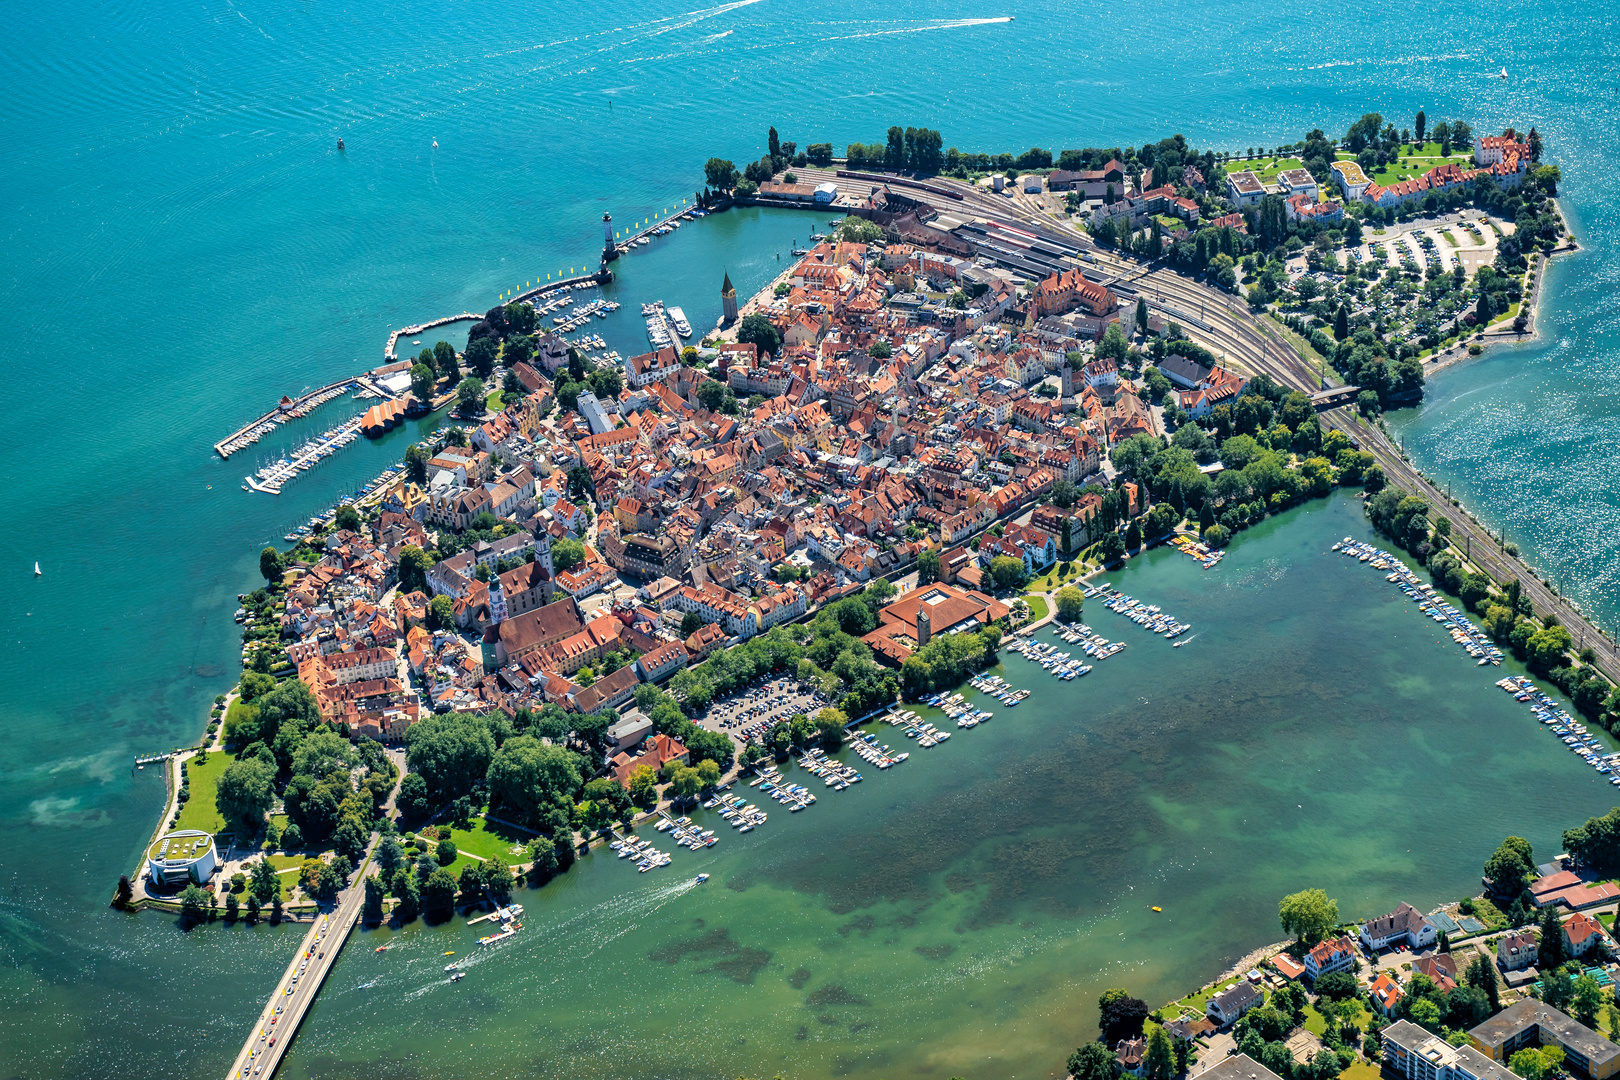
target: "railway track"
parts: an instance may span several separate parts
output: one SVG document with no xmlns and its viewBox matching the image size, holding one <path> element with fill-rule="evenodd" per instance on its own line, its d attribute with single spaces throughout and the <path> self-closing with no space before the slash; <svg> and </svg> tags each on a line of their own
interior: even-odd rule
<svg viewBox="0 0 1620 1080">
<path fill-rule="evenodd" d="M 1027 247 L 1014 247 L 1015 236 L 997 235 L 993 229 L 969 230 L 970 234 L 984 237 L 985 254 L 1032 275 L 1076 268 L 1126 295 L 1151 293 L 1148 304 L 1163 309 L 1166 297 L 1180 311 L 1200 310 L 1199 320 L 1176 320 L 1195 327 L 1194 340 L 1255 372 L 1263 372 L 1283 386 L 1310 394 L 1320 389 L 1320 376 L 1289 344 L 1250 315 L 1242 301 L 1222 291 L 1195 282 L 1169 270 L 1119 258 L 1067 223 L 1059 223 L 1006 198 L 953 178 L 934 177 L 928 184 L 954 192 L 947 197 L 925 188 L 895 185 L 904 195 L 954 217 L 977 217 L 1027 235 L 1033 242 Z M 835 170 L 796 170 L 809 182 L 841 181 Z M 881 183 L 862 179 L 854 183 Z"/>
</svg>

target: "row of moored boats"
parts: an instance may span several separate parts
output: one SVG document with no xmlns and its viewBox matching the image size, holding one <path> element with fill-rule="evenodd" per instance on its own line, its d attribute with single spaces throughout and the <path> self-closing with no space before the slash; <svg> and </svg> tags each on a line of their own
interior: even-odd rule
<svg viewBox="0 0 1620 1080">
<path fill-rule="evenodd" d="M 1389 571 L 1385 579 L 1418 605 L 1423 613 L 1446 628 L 1452 639 L 1480 666 L 1501 666 L 1503 654 L 1486 633 L 1474 624 L 1463 611 L 1436 594 L 1432 585 L 1421 582 L 1416 574 L 1394 554 L 1347 536 L 1333 546 L 1333 550 L 1367 565 L 1374 570 Z"/>
<path fill-rule="evenodd" d="M 223 458 L 257 442 L 286 420 L 304 417 L 326 402 L 335 399 L 358 385 L 351 381 L 328 387 L 319 392 L 299 401 L 296 405 L 280 410 L 219 446 Z"/>
<path fill-rule="evenodd" d="M 357 416 L 301 446 L 276 462 L 260 469 L 253 475 L 246 478 L 242 489 L 276 494 L 301 472 L 310 469 L 321 460 L 343 448 L 358 438 L 363 418 Z"/>
<path fill-rule="evenodd" d="M 657 848 L 652 842 L 632 835 L 612 841 L 610 846 L 617 854 L 619 858 L 633 860 L 639 871 L 645 873 L 652 869 L 668 866 L 672 861 L 671 855 Z"/>
<path fill-rule="evenodd" d="M 368 496 L 406 475 L 406 470 L 403 463 L 397 463 L 381 473 L 374 479 L 355 491 L 353 495 L 341 499 L 337 505 L 351 504 Z M 329 525 L 335 517 L 337 507 L 333 507 L 322 514 L 314 516 L 304 525 L 298 527 L 285 535 L 284 539 L 289 542 L 296 542 L 305 538 L 313 531 Z"/>
<path fill-rule="evenodd" d="M 1602 742 L 1525 676 L 1510 676 L 1497 681 L 1496 685 L 1522 702 L 1528 703 L 1540 722 L 1551 730 L 1561 741 L 1602 775 L 1609 775 L 1611 785 L 1620 786 L 1620 777 L 1612 774 L 1620 767 L 1620 752 L 1609 752 Z"/>
<path fill-rule="evenodd" d="M 1090 672 L 1093 666 L 1067 652 L 1059 651 L 1057 647 L 1047 643 L 1030 639 L 1016 641 L 1007 647 L 1009 651 L 1016 653 L 1037 664 L 1061 681 L 1071 681 Z M 1101 659 L 1124 647 L 1122 643 L 1112 643 L 1101 649 L 1088 644 L 1086 648 L 1094 651 L 1089 654 Z"/>
<path fill-rule="evenodd" d="M 934 724 L 924 721 L 919 714 L 912 711 L 897 711 L 887 715 L 884 719 L 893 726 L 903 727 L 905 736 L 916 740 L 920 748 L 931 748 L 949 740 L 950 732 L 937 728 Z"/>
<path fill-rule="evenodd" d="M 499 927 L 495 933 L 478 938 L 478 945 L 486 947 L 496 945 L 508 940 L 521 930 L 523 923 L 519 921 L 524 909 L 521 903 L 498 907 L 493 916 Z M 457 969 L 460 965 L 453 963 L 445 967 L 447 972 Z M 452 974 L 452 981 L 460 981 L 456 976 Z"/>
<path fill-rule="evenodd" d="M 1191 629 L 1191 624 L 1181 623 L 1172 615 L 1161 610 L 1158 605 L 1147 605 L 1129 595 L 1118 592 L 1109 583 L 1087 590 L 1087 596 L 1101 598 L 1105 607 L 1124 616 L 1150 632 L 1169 639 L 1178 637 Z"/>
<path fill-rule="evenodd" d="M 555 331 L 566 333 L 573 331 L 586 324 L 592 316 L 605 319 L 611 311 L 618 307 L 618 303 L 602 299 L 598 299 L 574 308 L 568 312 L 552 316 Z"/>
<path fill-rule="evenodd" d="M 1177 535 L 1170 542 L 1172 546 L 1201 563 L 1208 570 L 1218 564 L 1225 554 L 1224 550 L 1210 547 L 1190 537 Z"/>
</svg>

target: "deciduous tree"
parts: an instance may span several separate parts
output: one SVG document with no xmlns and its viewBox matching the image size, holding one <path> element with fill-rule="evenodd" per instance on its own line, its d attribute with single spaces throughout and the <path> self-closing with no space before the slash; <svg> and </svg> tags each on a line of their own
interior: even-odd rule
<svg viewBox="0 0 1620 1080">
<path fill-rule="evenodd" d="M 1339 912 L 1336 900 L 1330 899 L 1322 889 L 1309 889 L 1283 897 L 1279 905 L 1279 913 L 1281 924 L 1284 930 L 1295 935 L 1302 944 L 1311 945 L 1318 943 L 1339 924 Z"/>
<path fill-rule="evenodd" d="M 263 826 L 264 816 L 273 802 L 276 766 L 257 756 L 234 761 L 222 774 L 216 786 L 216 807 L 228 825 L 246 839 L 255 836 Z"/>
<path fill-rule="evenodd" d="M 1084 595 L 1081 590 L 1073 586 L 1066 586 L 1058 591 L 1055 597 L 1058 617 L 1065 622 L 1071 622 L 1080 618 L 1082 614 Z"/>
</svg>

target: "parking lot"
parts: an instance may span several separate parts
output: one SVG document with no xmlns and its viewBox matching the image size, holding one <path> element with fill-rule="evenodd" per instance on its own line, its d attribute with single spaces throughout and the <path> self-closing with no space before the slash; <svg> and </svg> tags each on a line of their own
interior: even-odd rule
<svg viewBox="0 0 1620 1080">
<path fill-rule="evenodd" d="M 1340 261 L 1399 268 L 1408 260 L 1421 267 L 1433 261 L 1435 269 L 1450 272 L 1459 262 L 1470 276 L 1482 265 L 1489 265 L 1495 259 L 1497 236 L 1481 214 L 1448 214 L 1441 217 L 1397 224 L 1389 227 L 1381 234 L 1370 231 L 1364 234 L 1365 242 L 1360 246 L 1337 254 Z M 1449 230 L 1458 243 L 1454 247 L 1442 234 Z M 1475 240 L 1470 228 L 1479 234 L 1479 241 Z"/>
<path fill-rule="evenodd" d="M 727 733 L 741 741 L 760 735 L 778 722 L 799 713 L 812 717 L 829 703 L 816 694 L 804 688 L 792 677 L 767 680 L 722 701 L 716 701 L 697 721 L 706 728 Z"/>
</svg>

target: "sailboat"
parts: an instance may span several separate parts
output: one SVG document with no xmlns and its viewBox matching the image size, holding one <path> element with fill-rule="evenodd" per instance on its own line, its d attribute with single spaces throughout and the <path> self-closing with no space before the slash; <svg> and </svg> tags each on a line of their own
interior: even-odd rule
<svg viewBox="0 0 1620 1080">
<path fill-rule="evenodd" d="M 1498 77 L 1504 80 L 1509 77 L 1505 67 L 1503 67 L 1500 72 Z"/>
<path fill-rule="evenodd" d="M 41 576 L 42 572 L 40 568 L 39 564 L 36 560 L 34 567 L 34 573 L 36 577 Z"/>
</svg>

